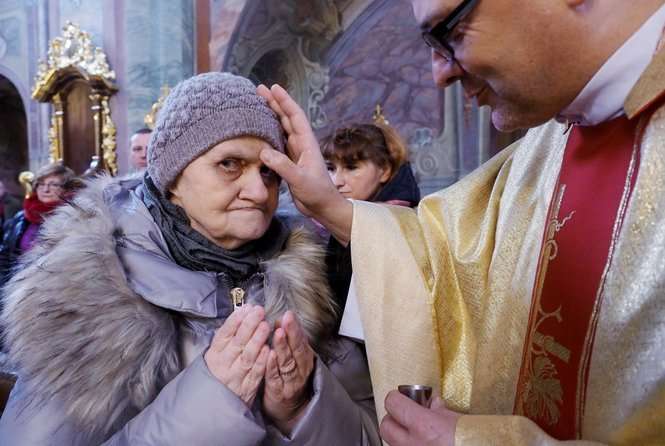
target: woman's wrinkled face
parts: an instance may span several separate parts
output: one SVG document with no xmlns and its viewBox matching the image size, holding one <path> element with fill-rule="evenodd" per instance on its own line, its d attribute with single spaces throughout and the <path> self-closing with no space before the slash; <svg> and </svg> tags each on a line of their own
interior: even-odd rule
<svg viewBox="0 0 665 446">
<path fill-rule="evenodd" d="M 259 153 L 264 149 L 272 149 L 271 145 L 262 139 L 251 137 L 241 137 L 221 142 L 193 161 L 184 169 L 170 189 L 172 202 L 183 208 L 190 219 L 192 227 L 214 243 L 226 249 L 235 249 L 250 241 L 260 238 L 268 228 L 278 203 L 279 177 L 259 160 Z"/>
<path fill-rule="evenodd" d="M 54 175 L 49 175 L 39 180 L 36 184 L 36 192 L 38 200 L 46 204 L 55 203 L 61 201 L 61 196 L 64 189 L 64 179 L 62 175 L 52 174 Z"/>
<path fill-rule="evenodd" d="M 338 191 L 346 198 L 361 200 L 368 200 L 375 195 L 381 186 L 387 182 L 390 177 L 390 169 L 380 167 L 372 161 L 366 160 L 350 162 L 336 161 L 326 161 L 329 174 Z"/>
</svg>

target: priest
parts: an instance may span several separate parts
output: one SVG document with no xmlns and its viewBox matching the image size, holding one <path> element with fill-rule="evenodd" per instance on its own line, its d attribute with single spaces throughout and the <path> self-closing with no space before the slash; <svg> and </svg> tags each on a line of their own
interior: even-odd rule
<svg viewBox="0 0 665 446">
<path fill-rule="evenodd" d="M 261 159 L 287 181 L 300 209 L 324 224 L 340 242 L 351 244 L 355 290 L 378 406 L 385 395 L 381 433 L 392 446 L 421 444 L 454 445 L 550 445 L 558 443 L 636 445 L 665 444 L 665 184 L 665 51 L 661 51 L 665 21 L 664 0 L 587 0 L 411 0 L 425 42 L 432 47 L 433 79 L 442 88 L 459 79 L 468 95 L 492 109 L 492 122 L 501 130 L 532 128 L 526 136 L 453 186 L 424 198 L 416 210 L 343 200 L 328 181 L 316 141 L 303 112 L 280 86 L 258 88 L 280 115 L 289 136 L 289 158 L 266 150 Z M 438 395 L 429 408 L 420 407 L 393 390 L 400 384 L 429 384 Z"/>
</svg>

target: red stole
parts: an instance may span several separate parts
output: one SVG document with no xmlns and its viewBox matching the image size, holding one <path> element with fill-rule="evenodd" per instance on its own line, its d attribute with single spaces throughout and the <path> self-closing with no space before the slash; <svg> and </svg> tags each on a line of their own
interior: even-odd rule
<svg viewBox="0 0 665 446">
<path fill-rule="evenodd" d="M 581 435 L 588 372 L 606 272 L 610 265 L 614 243 L 618 237 L 623 217 L 637 174 L 639 163 L 639 119 L 629 120 L 624 116 L 593 127 L 574 126 L 567 143 L 557 184 L 552 198 L 541 249 L 514 408 L 514 413 L 528 417 L 554 438 L 561 440 L 579 439 Z"/>
</svg>

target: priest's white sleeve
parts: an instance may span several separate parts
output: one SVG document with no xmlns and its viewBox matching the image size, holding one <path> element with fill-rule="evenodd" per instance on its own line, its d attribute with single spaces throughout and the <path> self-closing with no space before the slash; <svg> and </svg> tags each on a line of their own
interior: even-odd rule
<svg viewBox="0 0 665 446">
<path fill-rule="evenodd" d="M 339 331 L 339 334 L 345 336 L 364 342 L 364 335 L 358 304 L 354 277 L 352 276 L 348 294 Z"/>
</svg>

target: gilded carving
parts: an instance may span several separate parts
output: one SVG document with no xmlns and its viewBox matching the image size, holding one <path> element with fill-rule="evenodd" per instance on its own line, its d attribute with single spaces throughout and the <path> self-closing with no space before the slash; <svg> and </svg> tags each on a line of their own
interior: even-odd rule
<svg viewBox="0 0 665 446">
<path fill-rule="evenodd" d="M 390 125 L 389 121 L 386 118 L 383 113 L 383 112 L 382 108 L 380 104 L 376 104 L 376 106 L 372 116 L 373 120 L 376 124 L 382 125 L 386 125 L 386 126 Z"/>
<path fill-rule="evenodd" d="M 110 82 L 115 81 L 115 72 L 110 69 L 105 55 L 101 48 L 93 46 L 89 33 L 83 31 L 75 24 L 68 21 L 63 28 L 63 35 L 50 41 L 46 61 L 39 61 L 33 92 L 33 97 L 40 95 L 47 88 L 49 81 L 54 75 L 56 71 L 71 66 L 77 67 L 92 76 L 98 76 Z"/>
<path fill-rule="evenodd" d="M 113 83 L 116 74 L 110 68 L 103 50 L 93 45 L 89 34 L 71 22 L 67 22 L 63 29 L 63 35 L 50 41 L 46 62 L 40 60 L 32 94 L 33 98 L 41 102 L 51 102 L 53 110 L 49 132 L 50 156 L 51 162 L 62 161 L 66 164 L 68 160 L 63 160 L 65 137 L 66 103 L 71 86 L 82 79 L 86 82 L 90 90 L 89 96 L 91 103 L 90 111 L 93 121 L 95 146 L 88 171 L 106 169 L 113 175 L 117 174 L 116 145 L 116 129 L 111 117 L 109 98 L 117 89 Z"/>
<path fill-rule="evenodd" d="M 55 112 L 51 116 L 51 125 L 48 132 L 49 148 L 49 159 L 51 163 L 55 162 L 61 159 L 60 154 L 60 139 L 58 135 L 58 127 Z"/>
<path fill-rule="evenodd" d="M 164 85 L 161 89 L 161 94 L 157 101 L 153 104 L 150 111 L 144 118 L 144 122 L 146 126 L 152 130 L 156 123 L 159 111 L 162 107 L 170 91 L 169 85 Z"/>
<path fill-rule="evenodd" d="M 112 175 L 116 175 L 118 169 L 116 151 L 116 128 L 114 123 L 111 118 L 111 115 L 107 97 L 102 98 L 102 115 L 103 119 L 102 132 L 102 153 L 104 164 Z"/>
<path fill-rule="evenodd" d="M 48 133 L 49 141 L 50 162 L 58 162 L 62 161 L 63 155 L 63 138 L 62 138 L 64 122 L 63 121 L 63 106 L 60 94 L 56 94 L 51 98 L 53 109 L 51 119 L 51 126 Z"/>
<path fill-rule="evenodd" d="M 25 198 L 29 198 L 32 193 L 33 188 L 32 187 L 32 183 L 34 179 L 34 173 L 30 171 L 24 171 L 19 174 L 18 180 L 24 190 Z"/>
</svg>

